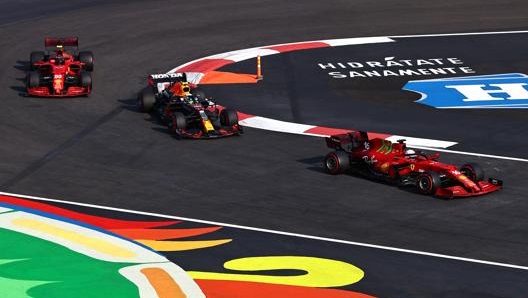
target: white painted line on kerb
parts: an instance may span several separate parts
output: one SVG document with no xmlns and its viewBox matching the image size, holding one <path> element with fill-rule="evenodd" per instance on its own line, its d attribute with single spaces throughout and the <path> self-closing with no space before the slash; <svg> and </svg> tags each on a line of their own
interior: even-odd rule
<svg viewBox="0 0 528 298">
<path fill-rule="evenodd" d="M 445 149 L 420 146 L 412 146 L 413 148 L 426 150 L 442 152 L 454 154 L 465 155 L 488 158 L 497 159 L 508 160 L 522 162 L 528 162 L 528 159 L 515 157 L 511 157 L 495 155 L 478 153 L 460 151 Z"/>
<path fill-rule="evenodd" d="M 524 266 L 504 263 L 481 260 L 427 252 L 392 247 L 358 242 L 301 234 L 253 227 L 231 224 L 196 219 L 183 217 L 173 216 L 155 213 L 138 211 L 134 210 L 104 206 L 53 199 L 31 196 L 10 193 L 0 192 L 0 195 L 11 196 L 36 200 L 68 204 L 73 205 L 100 209 L 149 216 L 186 221 L 190 221 L 198 223 L 226 227 L 281 235 L 336 243 L 350 245 L 372 248 L 391 251 L 440 258 L 474 263 L 522 270 L 528 271 L 528 266 Z"/>
<path fill-rule="evenodd" d="M 430 34 L 414 35 L 408 35 L 390 36 L 390 38 L 413 38 L 434 37 L 439 37 L 460 36 L 464 36 L 485 35 L 492 35 L 513 34 L 524 34 L 528 33 L 528 30 L 520 30 L 518 31 L 501 31 L 479 32 L 471 32 L 447 33 Z"/>
</svg>

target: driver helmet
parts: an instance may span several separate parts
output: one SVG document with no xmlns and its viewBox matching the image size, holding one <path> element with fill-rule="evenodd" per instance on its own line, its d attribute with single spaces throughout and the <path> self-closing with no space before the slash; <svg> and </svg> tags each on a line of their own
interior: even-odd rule
<svg viewBox="0 0 528 298">
<path fill-rule="evenodd" d="M 190 87 L 188 82 L 177 82 L 171 86 L 170 90 L 174 95 L 179 96 L 187 96 L 191 95 L 190 91 Z"/>
<path fill-rule="evenodd" d="M 405 155 L 410 156 L 416 156 L 416 151 L 412 149 L 406 149 L 405 154 Z"/>
<path fill-rule="evenodd" d="M 64 57 L 60 56 L 59 56 L 55 58 L 55 63 L 58 65 L 64 65 L 65 63 Z"/>
</svg>

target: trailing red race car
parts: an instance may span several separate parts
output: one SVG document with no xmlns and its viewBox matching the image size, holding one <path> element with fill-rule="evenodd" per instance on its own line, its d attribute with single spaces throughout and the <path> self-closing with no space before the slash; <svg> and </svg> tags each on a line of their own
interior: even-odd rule
<svg viewBox="0 0 528 298">
<path fill-rule="evenodd" d="M 502 180 L 491 178 L 484 182 L 484 171 L 478 164 L 472 163 L 465 164 L 459 168 L 457 166 L 439 162 L 439 153 L 427 155 L 422 152 L 417 152 L 406 147 L 405 140 L 400 140 L 396 143 L 379 138 L 369 139 L 367 133 L 362 131 L 353 131 L 349 133 L 334 135 L 326 138 L 327 146 L 335 150 L 326 155 L 324 161 L 324 167 L 330 174 L 340 174 L 350 170 L 371 178 L 378 179 L 401 186 L 413 185 L 421 193 L 446 198 L 465 197 L 483 195 L 498 190 L 502 188 Z"/>
<path fill-rule="evenodd" d="M 44 41 L 45 47 L 45 51 L 35 51 L 30 53 L 30 70 L 26 75 L 26 86 L 27 94 L 32 96 L 53 97 L 66 97 L 86 95 L 90 94 L 92 87 L 92 77 L 91 73 L 94 67 L 94 58 L 92 52 L 88 51 L 78 51 L 78 37 L 68 37 L 58 38 L 46 37 Z"/>
<path fill-rule="evenodd" d="M 148 76 L 148 86 L 143 89 L 138 95 L 138 102 L 142 111 L 147 112 L 154 112 L 161 122 L 167 125 L 170 133 L 179 137 L 199 139 L 208 138 L 214 138 L 238 135 L 244 132 L 238 121 L 238 115 L 236 111 L 216 104 L 212 98 L 206 97 L 202 90 L 195 85 L 188 82 L 185 73 L 171 73 L 169 74 L 152 74 Z"/>
</svg>

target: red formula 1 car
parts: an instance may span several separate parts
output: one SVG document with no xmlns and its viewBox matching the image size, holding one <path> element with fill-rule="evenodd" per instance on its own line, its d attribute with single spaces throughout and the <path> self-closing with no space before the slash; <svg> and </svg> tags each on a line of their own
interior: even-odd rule
<svg viewBox="0 0 528 298">
<path fill-rule="evenodd" d="M 92 78 L 91 73 L 94 67 L 94 58 L 92 52 L 88 51 L 78 51 L 78 37 L 52 38 L 47 36 L 44 41 L 45 45 L 45 51 L 35 51 L 30 53 L 30 70 L 26 75 L 26 86 L 27 94 L 31 96 L 54 97 L 66 97 L 87 95 L 91 92 L 92 86 Z"/>
<path fill-rule="evenodd" d="M 142 111 L 147 112 L 153 112 L 161 122 L 167 126 L 170 133 L 178 137 L 198 139 L 214 138 L 238 135 L 244 132 L 238 121 L 238 115 L 236 111 L 231 109 L 225 108 L 217 104 L 212 98 L 206 97 L 202 90 L 195 85 L 188 82 L 185 73 L 171 73 L 169 74 L 153 74 L 149 75 L 147 80 L 148 86 L 141 91 L 138 95 L 138 103 Z"/>
<path fill-rule="evenodd" d="M 365 176 L 378 179 L 401 186 L 411 185 L 416 187 L 420 193 L 446 198 L 465 197 L 483 195 L 498 190 L 502 187 L 502 181 L 491 178 L 484 182 L 484 171 L 478 164 L 472 163 L 465 164 L 459 168 L 457 166 L 439 162 L 439 153 L 429 155 L 406 148 L 405 140 L 400 140 L 396 143 L 379 138 L 369 139 L 367 133 L 362 131 L 354 131 L 349 133 L 336 135 L 326 138 L 327 146 L 335 150 L 326 155 L 324 161 L 324 167 L 330 174 L 337 174 L 352 170 Z"/>
</svg>

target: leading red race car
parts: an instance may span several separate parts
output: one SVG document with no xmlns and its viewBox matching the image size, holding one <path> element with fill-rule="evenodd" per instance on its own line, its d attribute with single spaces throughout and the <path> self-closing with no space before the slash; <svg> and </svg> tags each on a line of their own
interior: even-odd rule
<svg viewBox="0 0 528 298">
<path fill-rule="evenodd" d="M 27 94 L 32 96 L 55 97 L 66 97 L 87 95 L 91 92 L 92 86 L 92 78 L 91 73 L 94 67 L 94 58 L 92 52 L 88 51 L 78 51 L 78 37 L 68 37 L 58 38 L 46 37 L 44 41 L 45 47 L 45 51 L 35 51 L 30 53 L 30 70 L 26 76 L 26 86 Z"/>
<path fill-rule="evenodd" d="M 484 171 L 478 164 L 468 163 L 460 167 L 439 162 L 439 153 L 427 155 L 422 152 L 418 152 L 406 147 L 405 140 L 400 140 L 396 143 L 380 138 L 369 139 L 367 133 L 362 131 L 353 131 L 345 134 L 334 135 L 326 138 L 327 146 L 335 150 L 326 155 L 324 161 L 324 167 L 330 174 L 339 174 L 351 170 L 368 177 L 375 178 L 401 186 L 411 185 L 416 187 L 420 193 L 446 198 L 478 196 L 502 189 L 502 180 L 491 178 L 484 180 Z"/>
</svg>

